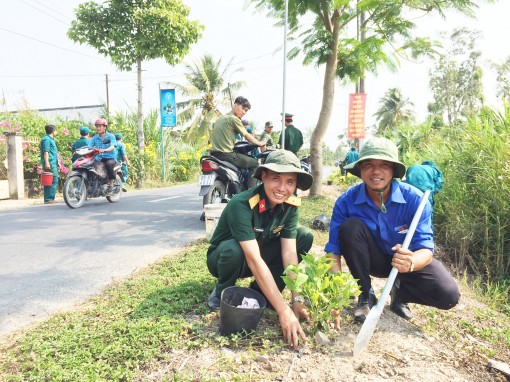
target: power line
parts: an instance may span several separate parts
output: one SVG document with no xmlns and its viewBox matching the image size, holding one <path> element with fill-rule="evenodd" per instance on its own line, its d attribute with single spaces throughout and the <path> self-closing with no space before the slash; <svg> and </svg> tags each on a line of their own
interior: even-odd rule
<svg viewBox="0 0 510 382">
<path fill-rule="evenodd" d="M 0 30 L 2 30 L 31 40 L 36 41 L 43 44 L 49 45 L 56 48 L 67 51 L 85 56 L 96 59 L 105 60 L 102 58 L 97 56 L 93 56 L 88 54 L 76 51 L 66 48 L 50 43 L 28 36 L 8 29 L 1 27 L 0 26 Z"/>
<path fill-rule="evenodd" d="M 47 8 L 60 15 L 68 19 L 70 18 L 66 15 L 50 7 L 45 4 L 44 4 L 37 0 L 32 0 L 35 2 L 46 8 Z"/>
<path fill-rule="evenodd" d="M 31 7 L 36 10 L 51 17 L 60 22 L 64 24 L 69 25 L 64 21 L 38 8 L 33 5 L 28 3 L 24 0 L 20 0 L 21 2 L 30 7 Z"/>
</svg>

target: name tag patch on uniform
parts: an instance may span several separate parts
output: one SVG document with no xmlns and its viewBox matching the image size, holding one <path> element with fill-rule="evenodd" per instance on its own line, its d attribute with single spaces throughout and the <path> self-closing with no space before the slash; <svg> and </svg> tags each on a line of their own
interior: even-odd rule
<svg viewBox="0 0 510 382">
<path fill-rule="evenodd" d="M 279 226 L 274 229 L 273 233 L 276 234 L 280 232 L 283 228 L 285 226 L 281 225 L 283 226 Z"/>
<path fill-rule="evenodd" d="M 407 234 L 408 230 L 408 225 L 405 224 L 394 228 L 395 232 L 397 232 L 399 234 Z"/>
</svg>

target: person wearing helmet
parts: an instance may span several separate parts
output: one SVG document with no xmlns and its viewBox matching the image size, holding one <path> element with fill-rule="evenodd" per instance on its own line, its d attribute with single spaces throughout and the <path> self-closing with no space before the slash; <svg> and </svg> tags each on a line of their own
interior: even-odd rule
<svg viewBox="0 0 510 382">
<path fill-rule="evenodd" d="M 130 166 L 130 162 L 128 157 L 127 154 L 126 148 L 122 140 L 122 134 L 118 132 L 115 136 L 117 143 L 116 147 L 117 159 L 119 161 L 122 163 L 121 169 L 123 173 L 124 177 L 124 181 L 122 187 L 122 191 L 127 193 L 127 189 L 125 187 L 129 174 L 128 170 L 128 166 Z"/>
<path fill-rule="evenodd" d="M 218 279 L 206 305 L 212 310 L 219 310 L 222 290 L 235 285 L 237 279 L 254 276 L 255 280 L 250 284 L 251 288 L 263 294 L 268 302 L 277 313 L 284 337 L 291 346 L 296 347 L 300 340 L 306 341 L 306 337 L 299 322 L 299 317 L 310 318 L 305 308 L 303 297 L 296 292 L 292 292 L 293 299 L 292 308 L 285 302 L 280 292 L 286 287 L 282 276 L 285 268 L 290 264 L 297 265 L 301 259 L 301 255 L 309 251 L 313 242 L 313 235 L 304 227 L 298 226 L 298 211 L 301 199 L 292 196 L 297 187 L 305 191 L 312 186 L 313 177 L 301 169 L 299 159 L 286 150 L 275 150 L 268 155 L 264 164 L 259 166 L 254 174 L 255 178 L 261 180 L 262 184 L 235 195 L 224 208 L 210 242 L 210 246 L 207 253 L 207 265 L 210 273 Z"/>
<path fill-rule="evenodd" d="M 454 279 L 437 259 L 433 259 L 434 239 L 431 221 L 431 205 L 426 204 L 408 249 L 401 248 L 403 242 L 423 195 L 421 191 L 414 187 L 394 179 L 404 177 L 406 170 L 405 165 L 398 160 L 398 148 L 393 142 L 385 138 L 372 138 L 362 147 L 358 160 L 344 167 L 347 171 L 360 178 L 363 182 L 352 186 L 337 199 L 334 207 L 330 224 L 329 239 L 324 251 L 337 262 L 331 272 L 340 271 L 340 255 L 343 256 L 352 275 L 358 282 L 361 292 L 354 314 L 356 321 L 363 322 L 372 307 L 377 301 L 371 282 L 371 276 L 380 277 L 388 277 L 393 266 L 399 271 L 391 293 L 391 303 L 390 308 L 394 313 L 407 320 L 413 318 L 407 303 L 415 303 L 434 307 L 445 310 L 450 309 L 458 303 L 460 296 L 458 287 Z"/>
<path fill-rule="evenodd" d="M 72 146 L 71 147 L 71 151 L 73 155 L 72 158 L 72 162 L 73 162 L 80 156 L 76 154 L 76 150 L 82 147 L 87 146 L 88 146 L 90 140 L 90 136 L 89 135 L 91 131 L 88 126 L 82 126 L 80 129 L 80 138 L 74 142 Z"/>
<path fill-rule="evenodd" d="M 211 155 L 221 160 L 231 163 L 241 169 L 248 169 L 251 176 L 258 165 L 258 160 L 247 155 L 237 153 L 233 151 L 236 140 L 236 136 L 238 133 L 249 142 L 261 147 L 263 152 L 265 147 L 265 143 L 258 140 L 251 134 L 247 130 L 243 125 L 241 121 L 252 106 L 246 98 L 240 96 L 235 99 L 231 112 L 221 117 L 214 123 L 211 135 Z M 256 180 L 251 178 L 249 186 L 252 187 L 256 185 Z"/>
<path fill-rule="evenodd" d="M 115 136 L 111 133 L 107 132 L 107 120 L 100 118 L 95 121 L 95 126 L 97 134 L 93 136 L 88 145 L 90 147 L 99 149 L 99 154 L 95 156 L 95 160 L 105 163 L 109 179 L 107 191 L 106 190 L 107 195 L 111 195 L 113 192 L 113 182 L 115 179 L 114 167 L 116 162 L 116 154 L 115 149 L 116 141 Z"/>
</svg>

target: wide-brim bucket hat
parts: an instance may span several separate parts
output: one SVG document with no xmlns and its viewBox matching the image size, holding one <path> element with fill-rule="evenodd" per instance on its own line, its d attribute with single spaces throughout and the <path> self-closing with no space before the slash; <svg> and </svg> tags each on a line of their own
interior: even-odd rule
<svg viewBox="0 0 510 382">
<path fill-rule="evenodd" d="M 304 191 L 309 189 L 313 183 L 313 179 L 312 175 L 301 169 L 301 165 L 299 160 L 296 155 L 289 151 L 285 150 L 274 150 L 267 157 L 264 164 L 260 165 L 256 170 L 253 177 L 261 180 L 261 174 L 264 169 L 279 173 L 297 173 L 297 188 L 298 188 Z"/>
<path fill-rule="evenodd" d="M 396 145 L 390 140 L 386 138 L 374 137 L 369 140 L 365 143 L 360 151 L 358 160 L 345 166 L 344 169 L 348 172 L 358 177 L 361 177 L 359 165 L 362 161 L 370 159 L 387 161 L 395 164 L 394 169 L 393 178 L 403 178 L 406 172 L 406 167 L 398 158 L 398 150 Z"/>
</svg>

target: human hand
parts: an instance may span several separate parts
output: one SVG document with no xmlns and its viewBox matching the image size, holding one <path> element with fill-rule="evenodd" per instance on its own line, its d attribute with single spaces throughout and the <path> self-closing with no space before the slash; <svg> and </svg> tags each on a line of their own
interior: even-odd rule
<svg viewBox="0 0 510 382">
<path fill-rule="evenodd" d="M 413 252 L 408 249 L 404 249 L 401 244 L 396 244 L 392 249 L 394 252 L 391 265 L 396 268 L 400 273 L 405 273 L 410 272 L 414 263 L 413 260 Z"/>
<path fill-rule="evenodd" d="M 292 309 L 296 317 L 301 318 L 301 317 L 305 319 L 306 321 L 310 321 L 311 320 L 311 316 L 310 312 L 306 309 L 306 307 L 305 303 L 299 301 L 292 303 Z"/>
<path fill-rule="evenodd" d="M 46 169 L 51 170 L 51 165 L 48 163 L 46 163 L 45 166 Z"/>
<path fill-rule="evenodd" d="M 336 309 L 331 309 L 331 315 L 334 319 L 333 324 L 334 322 L 334 329 L 339 330 L 340 328 L 340 310 Z"/>
<path fill-rule="evenodd" d="M 306 344 L 307 340 L 306 336 L 300 324 L 298 319 L 291 308 L 287 306 L 282 312 L 278 314 L 280 325 L 282 329 L 284 339 L 291 348 L 295 349 L 298 347 L 300 337 L 304 344 Z"/>
</svg>

